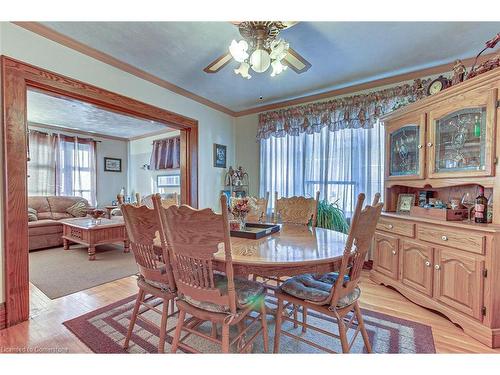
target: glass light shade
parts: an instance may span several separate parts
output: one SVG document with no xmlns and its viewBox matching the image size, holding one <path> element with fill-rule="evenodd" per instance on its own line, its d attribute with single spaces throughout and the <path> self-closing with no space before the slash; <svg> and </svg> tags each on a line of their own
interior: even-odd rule
<svg viewBox="0 0 500 375">
<path fill-rule="evenodd" d="M 249 56 L 247 52 L 248 48 L 248 43 L 244 40 L 242 40 L 238 42 L 235 41 L 237 40 L 233 40 L 229 48 L 230 53 L 234 60 L 238 62 L 242 62 L 248 58 Z"/>
<path fill-rule="evenodd" d="M 276 60 L 281 60 L 286 57 L 289 47 L 289 43 L 288 43 L 283 40 L 274 40 L 271 45 L 271 51 L 270 55 L 271 59 Z"/>
<path fill-rule="evenodd" d="M 262 49 L 258 49 L 254 51 L 250 57 L 250 62 L 252 69 L 256 72 L 261 73 L 265 71 L 269 68 L 271 61 L 270 57 L 267 51 L 266 51 Z"/>
<path fill-rule="evenodd" d="M 252 77 L 248 73 L 250 66 L 248 63 L 244 62 L 242 62 L 239 67 L 238 69 L 234 69 L 234 73 L 236 74 L 240 74 L 243 78 L 249 79 Z"/>
<path fill-rule="evenodd" d="M 271 64 L 273 70 L 272 71 L 271 76 L 274 77 L 274 76 L 279 74 L 283 71 L 287 69 L 287 66 L 282 64 L 280 60 L 274 60 Z"/>
</svg>

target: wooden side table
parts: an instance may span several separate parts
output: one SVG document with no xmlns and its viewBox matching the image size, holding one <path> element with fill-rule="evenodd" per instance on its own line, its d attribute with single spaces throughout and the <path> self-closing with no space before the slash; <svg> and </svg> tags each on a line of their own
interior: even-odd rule
<svg viewBox="0 0 500 375">
<path fill-rule="evenodd" d="M 70 243 L 78 243 L 88 246 L 88 254 L 89 260 L 95 260 L 95 247 L 98 245 L 122 242 L 124 243 L 124 252 L 129 253 L 129 241 L 123 220 L 117 219 L 116 220 L 102 219 L 97 223 L 91 218 L 76 218 L 70 219 L 62 220 L 63 228 L 63 241 L 65 250 L 69 250 Z"/>
</svg>

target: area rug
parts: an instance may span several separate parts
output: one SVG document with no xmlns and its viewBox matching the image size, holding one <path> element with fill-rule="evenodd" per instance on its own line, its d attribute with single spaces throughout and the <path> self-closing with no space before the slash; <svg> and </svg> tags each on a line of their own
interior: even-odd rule
<svg viewBox="0 0 500 375">
<path fill-rule="evenodd" d="M 63 323 L 72 332 L 95 353 L 127 353 L 122 348 L 136 296 L 132 296 Z M 418 323 L 363 309 L 363 314 L 374 353 L 435 353 L 434 342 L 431 327 Z M 138 320 L 130 342 L 129 353 L 155 353 L 157 350 L 159 331 L 158 329 Z M 309 329 L 305 334 L 301 334 L 301 328 L 294 329 L 290 322 L 286 322 L 282 327 L 286 330 L 292 332 L 337 352 L 341 352 L 340 341 Z M 282 335 L 280 346 L 280 353 L 324 353 L 298 340 Z M 190 335 L 185 342 L 194 348 L 204 353 L 219 353 L 221 347 L 205 339 Z M 321 328 L 338 333 L 334 322 L 326 317 L 309 311 L 308 318 L 308 323 Z M 362 338 L 360 333 L 351 348 L 351 353 L 364 353 L 364 347 Z M 268 327 L 271 352 L 273 347 L 274 327 L 274 318 L 268 314 Z M 263 353 L 262 337 L 258 336 L 253 346 L 252 353 Z M 143 315 L 159 324 L 160 316 L 153 312 L 147 312 Z M 170 352 L 173 331 L 166 337 L 165 352 Z M 167 329 L 175 327 L 177 320 L 176 315 L 168 319 Z M 209 335 L 211 324 L 207 322 L 198 327 Z M 273 298 L 268 298 L 268 304 L 274 304 Z M 162 304 L 160 300 L 152 303 L 158 306 Z M 231 335 L 237 334 L 235 330 Z M 250 331 L 249 337 L 253 336 Z"/>
<path fill-rule="evenodd" d="M 133 275 L 138 272 L 132 253 L 123 253 L 123 245 L 97 245 L 96 252 L 96 260 L 89 261 L 86 247 L 78 245 L 72 245 L 69 250 L 64 250 L 62 247 L 29 252 L 29 278 L 32 283 L 51 299 L 57 298 L 126 277 Z"/>
</svg>

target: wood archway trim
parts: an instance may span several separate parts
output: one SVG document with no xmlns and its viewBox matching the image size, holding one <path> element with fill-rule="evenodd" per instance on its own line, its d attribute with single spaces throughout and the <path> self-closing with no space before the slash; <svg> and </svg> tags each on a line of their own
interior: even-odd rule
<svg viewBox="0 0 500 375">
<path fill-rule="evenodd" d="M 3 182 L 4 250 L 5 284 L 5 310 L 7 327 L 28 319 L 29 313 L 28 243 L 27 198 L 27 88 L 32 87 L 91 103 L 100 107 L 138 117 L 160 122 L 180 131 L 181 143 L 181 194 L 183 203 L 198 207 L 198 121 L 97 87 L 5 56 L 1 56 L 2 82 L 3 162 L 4 178 Z"/>
</svg>

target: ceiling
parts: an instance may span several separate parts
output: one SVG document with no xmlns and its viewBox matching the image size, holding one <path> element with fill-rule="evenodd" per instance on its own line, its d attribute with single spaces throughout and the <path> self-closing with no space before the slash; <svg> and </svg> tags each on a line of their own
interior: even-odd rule
<svg viewBox="0 0 500 375">
<path fill-rule="evenodd" d="M 144 120 L 110 111 L 95 106 L 91 104 L 74 99 L 51 95 L 30 89 L 28 93 L 27 107 L 28 111 L 28 122 L 36 124 L 46 125 L 54 127 L 58 127 L 102 135 L 128 139 L 171 131 L 171 129 L 160 123 L 148 120 Z"/>
<path fill-rule="evenodd" d="M 228 46 L 233 39 L 241 40 L 236 26 L 228 22 L 43 22 L 42 24 L 62 34 L 216 103 L 236 112 L 251 108 L 375 80 L 451 62 L 455 59 L 475 56 L 484 47 L 484 42 L 500 31 L 500 22 L 301 22 L 281 34 L 295 50 L 305 57 L 313 65 L 308 71 L 299 75 L 289 69 L 276 77 L 270 77 L 269 72 L 252 74 L 252 79 L 246 80 L 234 74 L 233 69 L 238 65 L 234 61 L 216 74 L 203 73 L 203 68 L 227 51 Z"/>
</svg>

